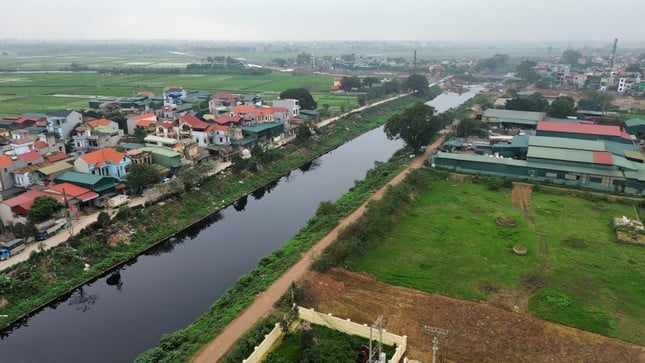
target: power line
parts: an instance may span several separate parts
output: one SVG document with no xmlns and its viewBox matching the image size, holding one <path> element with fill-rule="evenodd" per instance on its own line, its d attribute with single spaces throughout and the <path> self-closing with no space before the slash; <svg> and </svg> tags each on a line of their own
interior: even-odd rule
<svg viewBox="0 0 645 363">
<path fill-rule="evenodd" d="M 432 349 L 433 353 L 432 358 L 432 363 L 436 363 L 436 354 L 439 349 L 439 336 L 445 336 L 447 341 L 448 330 L 442 329 L 442 328 L 427 326 L 429 325 L 424 325 L 423 328 L 425 332 L 429 332 L 433 334 L 433 345 Z"/>
</svg>

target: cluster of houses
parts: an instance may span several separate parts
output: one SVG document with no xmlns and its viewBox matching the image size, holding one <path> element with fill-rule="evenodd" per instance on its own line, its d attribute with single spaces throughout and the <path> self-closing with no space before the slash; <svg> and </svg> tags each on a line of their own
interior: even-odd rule
<svg viewBox="0 0 645 363">
<path fill-rule="evenodd" d="M 5 226 L 17 223 L 25 223 L 27 213 L 35 198 L 42 195 L 49 195 L 76 211 L 87 206 L 101 206 L 105 197 L 124 192 L 126 177 L 132 164 L 152 164 L 166 177 L 205 160 L 228 161 L 236 154 L 247 156 L 254 145 L 264 146 L 270 143 L 287 141 L 294 137 L 296 127 L 305 123 L 317 121 L 315 111 L 302 116 L 298 99 L 278 99 L 270 106 L 263 106 L 259 97 L 221 93 L 208 95 L 208 111 L 194 112 L 187 92 L 177 85 L 164 88 L 161 103 L 154 107 L 156 100 L 151 92 L 142 92 L 132 99 L 90 101 L 90 106 L 99 111 L 107 109 L 130 113 L 124 125 L 105 118 L 89 118 L 74 110 L 63 110 L 40 115 L 36 114 L 0 117 L 0 192 L 2 196 L 0 207 L 0 218 Z"/>
<path fill-rule="evenodd" d="M 533 112 L 495 109 L 490 108 L 483 113 L 482 120 L 490 125 L 492 132 L 487 140 L 451 140 L 444 145 L 442 151 L 428 159 L 431 165 L 455 171 L 544 182 L 589 188 L 604 191 L 640 195 L 645 194 L 645 156 L 636 141 L 645 137 L 645 120 L 633 119 L 625 121 L 622 126 L 600 125 L 588 120 L 550 118 L 540 112 Z"/>
<path fill-rule="evenodd" d="M 629 71 L 625 69 L 609 69 L 601 66 L 589 67 L 582 69 L 577 66 L 574 70 L 570 65 L 545 61 L 539 61 L 534 68 L 536 72 L 541 78 L 540 84 L 545 88 L 576 89 L 589 89 L 605 91 L 615 91 L 619 93 L 635 93 L 645 91 L 645 80 L 641 78 L 640 72 Z"/>
</svg>

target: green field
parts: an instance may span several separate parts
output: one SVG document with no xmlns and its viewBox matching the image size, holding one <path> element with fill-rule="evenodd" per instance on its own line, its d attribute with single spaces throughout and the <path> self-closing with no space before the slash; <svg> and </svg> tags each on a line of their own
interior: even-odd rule
<svg viewBox="0 0 645 363">
<path fill-rule="evenodd" d="M 615 216 L 636 217 L 636 208 L 629 204 L 613 203 L 533 192 L 529 217 L 525 216 L 511 204 L 509 188 L 493 193 L 485 185 L 437 180 L 417 199 L 409 212 L 399 220 L 377 246 L 361 257 L 346 262 L 350 269 L 375 274 L 379 280 L 388 283 L 470 300 L 488 300 L 504 291 L 513 291 L 528 298 L 528 309 L 541 318 L 641 344 L 645 341 L 645 289 L 642 283 L 645 276 L 645 250 L 640 246 L 626 245 L 613 242 L 611 220 Z M 495 222 L 499 216 L 512 217 L 519 223 L 516 227 L 502 227 Z M 515 255 L 511 248 L 517 244 L 525 246 L 529 252 L 524 256 Z"/>
<path fill-rule="evenodd" d="M 260 95 L 265 102 L 277 98 L 281 92 L 290 88 L 304 87 L 310 90 L 314 98 L 318 100 L 320 107 L 324 104 L 329 104 L 331 110 L 340 110 L 340 104 L 349 109 L 356 106 L 356 96 L 328 93 L 333 81 L 333 76 L 320 74 L 296 75 L 275 72 L 268 75 L 218 75 L 184 74 L 170 75 L 162 74 L 112 75 L 92 73 L 40 74 L 29 73 L 13 74 L 0 74 L 0 115 L 53 111 L 63 108 L 88 109 L 87 100 L 79 98 L 67 98 L 53 97 L 53 95 L 118 96 L 132 96 L 140 91 L 149 90 L 158 95 L 162 93 L 164 87 L 170 85 L 179 85 L 188 90 L 203 90 L 213 92 L 251 93 Z"/>
</svg>

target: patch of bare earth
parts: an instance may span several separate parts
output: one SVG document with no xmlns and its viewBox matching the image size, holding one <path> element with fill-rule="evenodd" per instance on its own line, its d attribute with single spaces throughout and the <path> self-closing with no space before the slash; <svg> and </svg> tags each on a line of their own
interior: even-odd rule
<svg viewBox="0 0 645 363">
<path fill-rule="evenodd" d="M 469 302 L 378 282 L 373 276 L 340 270 L 334 270 L 325 274 L 310 272 L 300 283 L 307 298 L 302 304 L 339 317 L 347 318 L 357 322 L 369 324 L 381 313 L 386 319 L 386 331 L 409 336 L 407 357 L 427 362 L 432 361 L 432 335 L 424 332 L 423 325 L 438 327 L 449 330 L 448 339 L 440 339 L 439 362 L 645 362 L 645 348 L 595 334 L 543 321 L 528 314 L 516 313 L 484 303 Z M 540 283 L 528 281 L 527 284 Z"/>
</svg>

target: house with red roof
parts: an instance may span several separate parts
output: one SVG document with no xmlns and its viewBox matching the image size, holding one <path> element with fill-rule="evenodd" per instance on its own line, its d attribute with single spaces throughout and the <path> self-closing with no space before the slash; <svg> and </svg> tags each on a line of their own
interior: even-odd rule
<svg viewBox="0 0 645 363">
<path fill-rule="evenodd" d="M 96 119 L 85 122 L 85 125 L 91 128 L 104 127 L 105 127 L 117 130 L 119 129 L 119 126 L 117 122 L 103 118 L 99 119 Z"/>
<path fill-rule="evenodd" d="M 185 114 L 187 115 L 180 116 L 178 122 L 179 124 L 180 134 L 182 138 L 190 138 L 201 147 L 205 147 L 212 144 L 213 129 L 214 125 L 210 125 L 191 114 Z"/>
<path fill-rule="evenodd" d="M 134 135 L 137 128 L 143 129 L 147 133 L 153 131 L 158 119 L 156 113 L 147 113 L 143 114 L 137 115 L 132 115 L 128 117 L 127 122 L 127 133 L 130 135 Z"/>
<path fill-rule="evenodd" d="M 78 172 L 103 176 L 110 176 L 120 180 L 124 179 L 128 171 L 128 167 L 132 162 L 125 152 L 118 152 L 114 149 L 109 147 L 81 155 L 74 163 L 74 170 Z"/>
<path fill-rule="evenodd" d="M 40 196 L 50 196 L 54 198 L 62 205 L 64 202 L 64 198 L 62 194 L 61 195 L 50 193 L 40 189 L 33 189 L 14 197 L 3 201 L 0 205 L 0 218 L 5 226 L 17 223 L 27 223 L 26 217 L 30 207 L 33 205 L 35 199 Z"/>
</svg>

